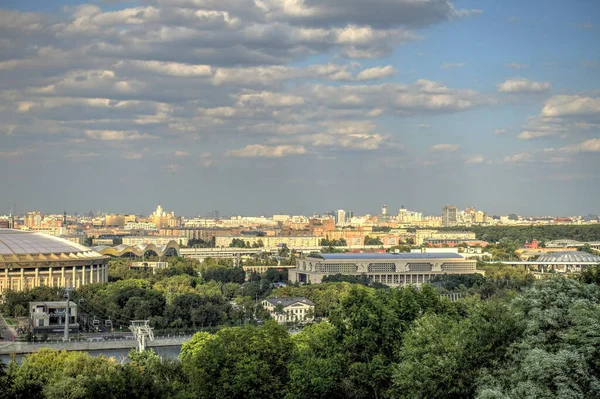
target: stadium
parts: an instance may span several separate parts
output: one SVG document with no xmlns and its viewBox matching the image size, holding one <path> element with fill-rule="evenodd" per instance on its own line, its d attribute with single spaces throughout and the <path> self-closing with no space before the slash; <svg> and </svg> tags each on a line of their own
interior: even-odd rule
<svg viewBox="0 0 600 399">
<path fill-rule="evenodd" d="M 108 278 L 108 262 L 109 258 L 87 247 L 60 238 L 42 234 L 8 229 L 0 229 L 0 297 L 7 290 L 21 291 L 39 286 L 62 287 L 70 286 L 74 288 L 93 283 L 106 282 Z"/>
</svg>

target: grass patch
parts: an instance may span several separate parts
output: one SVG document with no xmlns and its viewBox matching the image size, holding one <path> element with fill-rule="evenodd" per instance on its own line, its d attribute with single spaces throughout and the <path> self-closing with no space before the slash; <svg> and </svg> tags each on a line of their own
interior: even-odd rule
<svg viewBox="0 0 600 399">
<path fill-rule="evenodd" d="M 16 320 L 11 318 L 7 318 L 5 317 L 4 319 L 7 325 L 12 326 L 17 326 L 18 324 Z"/>
</svg>

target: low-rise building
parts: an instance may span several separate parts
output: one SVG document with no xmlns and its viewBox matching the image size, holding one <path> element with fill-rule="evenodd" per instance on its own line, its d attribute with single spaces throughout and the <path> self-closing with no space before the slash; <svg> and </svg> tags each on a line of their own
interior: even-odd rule
<svg viewBox="0 0 600 399">
<path fill-rule="evenodd" d="M 131 246 L 142 245 L 147 244 L 162 245 L 166 245 L 173 241 L 177 242 L 178 246 L 187 246 L 189 241 L 188 237 L 173 237 L 151 236 L 127 236 L 129 237 L 124 237 L 122 242 L 124 245 Z"/>
<path fill-rule="evenodd" d="M 30 322 L 34 333 L 60 334 L 64 332 L 67 301 L 51 301 L 49 302 L 29 302 Z M 78 332 L 79 326 L 77 322 L 77 303 L 69 301 L 69 332 Z"/>
<path fill-rule="evenodd" d="M 304 247 L 317 247 L 322 237 L 314 236 L 287 236 L 289 237 L 273 236 L 269 237 L 265 236 L 260 236 L 241 235 L 237 236 L 222 236 L 216 237 L 215 247 L 229 247 L 234 239 L 241 240 L 248 243 L 251 246 L 255 244 L 265 247 L 278 247 L 285 246 L 290 249 L 300 249 Z"/>
<path fill-rule="evenodd" d="M 262 301 L 263 306 L 277 322 L 283 324 L 293 322 L 309 322 L 314 320 L 315 308 L 315 304 L 306 298 L 302 297 L 283 297 L 281 298 L 268 298 Z"/>
<path fill-rule="evenodd" d="M 436 276 L 446 274 L 470 274 L 479 273 L 476 269 L 476 260 L 466 259 L 456 252 L 442 253 L 435 252 L 431 253 L 318 253 L 310 254 L 304 258 L 296 261 L 296 268 L 289 270 L 289 281 L 303 283 L 321 283 L 324 276 L 339 274 L 354 276 L 365 275 L 372 281 L 394 287 L 409 285 L 420 285 L 428 282 Z"/>
</svg>

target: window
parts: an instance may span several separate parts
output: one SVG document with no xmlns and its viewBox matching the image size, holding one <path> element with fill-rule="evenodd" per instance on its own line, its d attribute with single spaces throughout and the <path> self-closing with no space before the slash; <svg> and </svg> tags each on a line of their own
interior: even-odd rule
<svg viewBox="0 0 600 399">
<path fill-rule="evenodd" d="M 410 271 L 431 271 L 432 267 L 431 263 L 408 263 L 408 267 Z"/>
<path fill-rule="evenodd" d="M 396 272 L 396 267 L 395 263 L 370 263 L 368 266 L 368 272 Z"/>
</svg>

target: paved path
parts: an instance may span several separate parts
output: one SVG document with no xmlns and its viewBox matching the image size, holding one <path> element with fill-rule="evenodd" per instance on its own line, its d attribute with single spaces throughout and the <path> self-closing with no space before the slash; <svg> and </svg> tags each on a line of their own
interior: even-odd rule
<svg viewBox="0 0 600 399">
<path fill-rule="evenodd" d="M 0 335 L 4 339 L 0 341 L 1 344 L 3 340 L 5 341 L 12 341 L 13 337 L 17 336 L 16 330 L 12 327 L 7 324 L 1 313 L 0 316 Z"/>
</svg>

